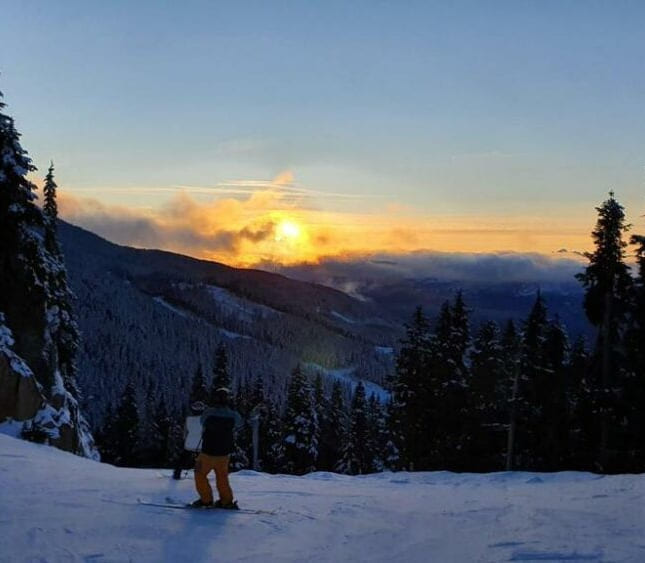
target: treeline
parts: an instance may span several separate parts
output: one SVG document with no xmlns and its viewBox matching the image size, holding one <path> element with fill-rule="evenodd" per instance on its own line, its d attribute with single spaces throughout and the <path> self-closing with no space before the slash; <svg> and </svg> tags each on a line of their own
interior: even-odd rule
<svg viewBox="0 0 645 563">
<path fill-rule="evenodd" d="M 361 474 L 387 469 L 477 471 L 522 470 L 585 470 L 601 472 L 628 472 L 645 470 L 644 422 L 645 384 L 645 236 L 631 237 L 638 269 L 633 277 L 626 262 L 625 220 L 623 207 L 611 196 L 598 209 L 598 221 L 593 234 L 595 252 L 587 253 L 588 265 L 577 277 L 586 289 L 585 312 L 597 331 L 597 339 L 589 348 L 581 336 L 572 341 L 557 317 L 551 318 L 540 292 L 528 316 L 520 324 L 509 320 L 504 327 L 488 321 L 472 332 L 468 308 L 461 292 L 443 305 L 437 319 L 428 319 L 420 307 L 415 311 L 398 352 L 395 373 L 388 379 L 389 401 L 367 396 L 360 382 L 352 392 L 336 380 L 329 394 L 320 375 L 313 381 L 298 367 L 292 372 L 284 401 L 265 393 L 262 379 L 236 385 L 235 405 L 247 422 L 239 434 L 232 464 L 236 470 L 253 466 L 252 419 L 260 418 L 256 468 L 264 471 L 301 474 L 316 470 Z M 156 403 L 143 421 L 132 384 L 98 438 L 105 460 L 125 465 L 169 466 L 181 452 L 182 420 L 171 420 L 163 401 Z M 208 402 L 216 387 L 231 387 L 226 348 L 219 348 L 212 374 L 195 373 L 190 400 Z"/>
<path fill-rule="evenodd" d="M 625 211 L 612 194 L 598 209 L 598 221 L 592 234 L 596 250 L 585 254 L 589 264 L 577 277 L 586 290 L 584 305 L 587 318 L 597 329 L 597 337 L 589 351 L 580 337 L 572 342 L 557 318 L 550 318 L 540 293 L 526 320 L 518 327 L 512 321 L 502 328 L 489 321 L 470 336 L 467 310 L 460 293 L 452 303 L 445 303 L 432 331 L 420 308 L 411 322 L 398 358 L 389 425 L 392 438 L 399 451 L 398 467 L 419 470 L 491 471 L 516 469 L 541 471 L 584 470 L 603 472 L 639 472 L 645 469 L 644 419 L 645 393 L 645 236 L 631 236 L 637 268 L 633 277 L 626 262 Z"/>
</svg>

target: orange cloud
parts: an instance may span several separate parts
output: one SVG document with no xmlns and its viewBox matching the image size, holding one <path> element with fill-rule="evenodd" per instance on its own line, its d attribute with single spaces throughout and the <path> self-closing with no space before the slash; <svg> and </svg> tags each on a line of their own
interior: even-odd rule
<svg viewBox="0 0 645 563">
<path fill-rule="evenodd" d="M 389 202 L 383 202 L 379 210 L 368 212 L 335 212 L 322 210 L 314 204 L 321 193 L 296 186 L 291 171 L 283 171 L 271 181 L 232 182 L 226 185 L 245 186 L 232 198 L 215 191 L 211 200 L 197 200 L 190 190 L 176 190 L 161 204 L 154 208 L 140 209 L 105 204 L 97 199 L 82 197 L 61 191 L 59 197 L 61 217 L 95 232 L 117 243 L 139 247 L 160 248 L 240 266 L 250 266 L 271 261 L 287 265 L 304 262 L 315 262 L 324 257 L 348 257 L 380 252 L 407 253 L 422 250 L 477 253 L 505 251 L 553 253 L 564 247 L 579 250 L 589 249 L 593 216 L 575 223 L 570 216 L 539 221 L 532 217 L 508 216 L 423 216 L 417 211 Z"/>
</svg>

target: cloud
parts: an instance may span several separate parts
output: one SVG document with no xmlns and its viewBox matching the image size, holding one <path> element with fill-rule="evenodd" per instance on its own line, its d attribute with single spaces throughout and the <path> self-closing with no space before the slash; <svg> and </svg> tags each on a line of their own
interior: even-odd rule
<svg viewBox="0 0 645 563">
<path fill-rule="evenodd" d="M 154 207 L 136 208 L 105 203 L 96 198 L 59 191 L 61 217 L 120 244 L 148 248 L 159 248 L 239 266 L 274 265 L 293 265 L 329 261 L 329 267 L 337 262 L 335 269 L 348 268 L 348 262 L 369 260 L 378 275 L 409 272 L 415 275 L 434 271 L 439 264 L 442 275 L 469 276 L 486 269 L 488 277 L 496 271 L 508 276 L 517 276 L 527 268 L 531 277 L 539 267 L 539 261 L 533 258 L 528 262 L 503 249 L 549 254 L 565 259 L 567 255 L 555 252 L 564 246 L 586 250 L 590 241 L 587 228 L 554 218 L 539 220 L 516 216 L 477 217 L 471 216 L 424 215 L 415 209 L 368 198 L 349 203 L 339 211 L 329 211 L 325 205 L 325 198 L 345 195 L 324 193 L 296 184 L 292 171 L 284 170 L 270 180 L 246 180 L 226 182 L 210 187 L 175 188 L 159 192 L 167 197 L 156 201 Z M 296 237 L 277 237 L 281 224 L 287 221 L 298 226 Z M 456 254 L 462 256 L 457 262 L 448 258 Z"/>
<path fill-rule="evenodd" d="M 392 254 L 384 253 L 350 257 L 343 259 L 332 257 L 325 258 L 314 264 L 302 264 L 278 267 L 277 271 L 294 278 L 333 287 L 360 299 L 365 299 L 364 295 L 376 288 L 409 280 L 431 280 L 441 282 L 459 282 L 477 285 L 505 283 L 521 283 L 542 284 L 550 286 L 576 284 L 574 276 L 584 267 L 580 260 L 556 258 L 533 253 L 489 253 L 483 254 L 428 252 L 423 251 L 406 254 Z"/>
<path fill-rule="evenodd" d="M 257 226 L 250 224 L 237 229 L 227 226 L 227 219 L 240 217 L 244 212 L 236 200 L 225 200 L 206 207 L 198 204 L 188 196 L 179 194 L 163 207 L 160 213 L 151 215 L 121 206 L 106 205 L 94 199 L 75 197 L 61 192 L 59 199 L 61 217 L 94 232 L 116 243 L 138 247 L 167 249 L 195 256 L 206 257 L 217 254 L 234 258 L 246 241 L 257 243 L 273 236 L 275 224 L 269 220 Z"/>
</svg>

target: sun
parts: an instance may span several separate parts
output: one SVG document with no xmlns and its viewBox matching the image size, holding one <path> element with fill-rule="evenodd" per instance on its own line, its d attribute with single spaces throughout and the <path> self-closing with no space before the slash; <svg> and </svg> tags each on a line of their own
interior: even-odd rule
<svg viewBox="0 0 645 563">
<path fill-rule="evenodd" d="M 280 221 L 277 226 L 275 236 L 276 241 L 287 241 L 294 242 L 298 240 L 302 234 L 302 230 L 300 226 L 295 221 L 285 219 Z"/>
</svg>

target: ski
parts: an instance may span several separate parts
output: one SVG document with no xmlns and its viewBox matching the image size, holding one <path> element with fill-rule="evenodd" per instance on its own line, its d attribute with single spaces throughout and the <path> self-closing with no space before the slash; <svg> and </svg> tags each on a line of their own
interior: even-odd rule
<svg viewBox="0 0 645 563">
<path fill-rule="evenodd" d="M 138 504 L 148 506 L 172 509 L 183 509 L 197 511 L 215 511 L 231 513 L 254 514 L 263 514 L 274 515 L 278 512 L 275 510 L 251 509 L 244 508 L 232 509 L 227 509 L 214 507 L 206 508 L 197 508 L 193 507 L 189 504 L 182 504 L 175 502 L 154 502 L 137 499 Z"/>
</svg>

